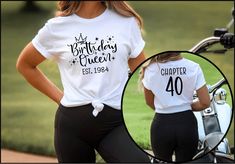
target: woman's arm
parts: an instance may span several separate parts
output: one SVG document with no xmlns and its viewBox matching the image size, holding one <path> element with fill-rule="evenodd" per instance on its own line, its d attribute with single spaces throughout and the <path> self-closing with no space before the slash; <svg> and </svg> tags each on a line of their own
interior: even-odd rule
<svg viewBox="0 0 235 164">
<path fill-rule="evenodd" d="M 208 90 L 205 84 L 204 86 L 199 89 L 195 92 L 197 92 L 197 95 L 199 100 L 195 102 L 194 101 L 191 105 L 193 111 L 200 111 L 205 109 L 209 107 L 210 107 L 210 98 Z"/>
<path fill-rule="evenodd" d="M 151 90 L 149 90 L 144 87 L 144 92 L 146 104 L 154 110 L 155 109 L 154 104 L 154 95 Z"/>
<path fill-rule="evenodd" d="M 63 92 L 52 83 L 52 82 L 36 67 L 45 60 L 45 57 L 44 57 L 36 50 L 32 44 L 33 43 L 29 43 L 22 51 L 17 61 L 16 66 L 17 69 L 32 86 L 37 89 L 44 94 L 50 98 L 58 104 L 59 104 L 61 99 L 63 95 Z"/>
<path fill-rule="evenodd" d="M 145 59 L 145 57 L 144 52 L 142 52 L 135 58 L 131 58 L 128 60 L 128 64 L 131 71 L 132 73 Z"/>
</svg>

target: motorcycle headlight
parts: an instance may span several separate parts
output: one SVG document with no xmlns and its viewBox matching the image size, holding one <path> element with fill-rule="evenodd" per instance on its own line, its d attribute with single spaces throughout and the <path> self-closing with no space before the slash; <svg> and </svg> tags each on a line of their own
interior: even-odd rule
<svg viewBox="0 0 235 164">
<path fill-rule="evenodd" d="M 214 95 L 214 99 L 216 103 L 221 105 L 226 103 L 227 93 L 225 89 L 221 88 L 220 88 L 217 90 L 216 91 Z"/>
</svg>

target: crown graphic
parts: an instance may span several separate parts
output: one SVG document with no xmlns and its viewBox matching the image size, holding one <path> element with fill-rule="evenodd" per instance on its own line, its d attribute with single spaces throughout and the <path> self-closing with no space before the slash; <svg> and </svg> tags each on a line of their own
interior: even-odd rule
<svg viewBox="0 0 235 164">
<path fill-rule="evenodd" d="M 76 37 L 75 36 L 75 41 L 78 43 L 82 44 L 86 43 L 87 37 L 88 36 L 84 37 L 83 38 L 82 34 L 81 32 L 78 38 Z"/>
</svg>

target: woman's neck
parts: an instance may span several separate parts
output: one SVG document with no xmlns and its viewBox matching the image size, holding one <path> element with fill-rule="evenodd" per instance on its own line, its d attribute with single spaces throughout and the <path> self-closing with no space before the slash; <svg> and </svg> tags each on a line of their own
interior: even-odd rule
<svg viewBox="0 0 235 164">
<path fill-rule="evenodd" d="M 105 5 L 104 5 L 99 1 L 81 1 L 80 7 L 79 11 L 76 12 L 76 14 L 83 18 L 85 18 L 89 19 L 94 18 L 98 16 L 104 12 L 106 8 Z"/>
</svg>

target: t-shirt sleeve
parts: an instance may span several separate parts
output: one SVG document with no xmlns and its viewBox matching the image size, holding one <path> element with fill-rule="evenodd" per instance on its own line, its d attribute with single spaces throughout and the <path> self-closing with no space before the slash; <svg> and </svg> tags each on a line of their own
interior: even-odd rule
<svg viewBox="0 0 235 164">
<path fill-rule="evenodd" d="M 130 38 L 130 56 L 128 57 L 132 58 L 136 58 L 142 51 L 145 45 L 145 42 L 142 37 L 141 30 L 138 24 L 136 19 L 134 18 L 133 17 L 131 25 Z"/>
<path fill-rule="evenodd" d="M 46 58 L 48 59 L 52 58 L 52 54 L 51 52 L 53 48 L 52 39 L 53 41 L 52 34 L 50 28 L 50 24 L 48 21 L 38 32 L 34 38 L 32 39 L 32 43 L 33 45 L 41 54 L 42 55 Z"/>
<path fill-rule="evenodd" d="M 150 88 L 151 88 L 150 82 L 150 78 L 149 73 L 150 73 L 147 67 L 144 72 L 144 78 L 142 80 L 143 85 L 146 89 L 151 90 Z"/>
<path fill-rule="evenodd" d="M 200 66 L 198 66 L 196 77 L 196 81 L 195 90 L 198 90 L 199 89 L 206 84 L 206 83 L 202 69 L 201 70 Z"/>
</svg>

